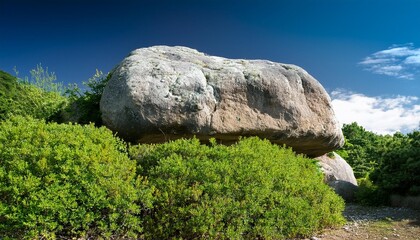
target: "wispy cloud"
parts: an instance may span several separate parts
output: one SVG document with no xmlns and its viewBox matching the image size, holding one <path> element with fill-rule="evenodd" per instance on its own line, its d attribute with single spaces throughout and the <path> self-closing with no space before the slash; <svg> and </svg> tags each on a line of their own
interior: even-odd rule
<svg viewBox="0 0 420 240">
<path fill-rule="evenodd" d="M 420 121 L 420 98 L 413 96 L 377 97 L 372 97 L 357 93 L 351 92 L 344 90 L 336 90 L 331 92 L 332 104 L 337 117 L 342 124 L 356 122 L 368 130 L 380 134 L 392 134 L 396 132 L 409 132 L 419 127 Z"/>
<path fill-rule="evenodd" d="M 394 45 L 389 48 L 385 50 L 379 51 L 370 55 L 363 59 L 364 60 L 358 63 L 363 66 L 367 70 L 377 74 L 385 75 L 394 77 L 402 79 L 414 79 L 415 75 L 419 72 L 420 64 L 420 48 L 415 48 L 412 43 L 404 45 Z"/>
</svg>

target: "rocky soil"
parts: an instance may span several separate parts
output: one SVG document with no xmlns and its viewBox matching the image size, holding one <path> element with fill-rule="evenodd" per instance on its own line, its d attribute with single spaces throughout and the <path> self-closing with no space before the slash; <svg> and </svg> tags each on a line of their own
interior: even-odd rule
<svg viewBox="0 0 420 240">
<path fill-rule="evenodd" d="M 400 239 L 420 239 L 420 211 L 406 208 L 378 207 L 368 207 L 350 204 L 346 206 L 346 209 L 344 215 L 348 221 L 346 225 L 339 229 L 328 229 L 309 239 L 314 240 L 322 239 L 324 240 L 353 239 L 379 239 L 383 240 Z"/>
</svg>

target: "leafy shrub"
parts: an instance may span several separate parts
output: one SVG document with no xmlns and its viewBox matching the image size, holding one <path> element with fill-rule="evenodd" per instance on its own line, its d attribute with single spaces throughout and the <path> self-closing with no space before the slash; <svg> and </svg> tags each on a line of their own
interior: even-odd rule
<svg viewBox="0 0 420 240">
<path fill-rule="evenodd" d="M 372 181 L 379 187 L 381 191 L 385 192 L 388 196 L 392 194 L 420 196 L 420 131 L 414 131 L 405 135 L 398 133 L 394 134 L 391 140 L 387 142 L 382 155 L 382 159 L 380 167 L 376 169 L 371 175 Z"/>
<path fill-rule="evenodd" d="M 19 82 L 26 84 L 29 84 L 33 86 L 43 90 L 46 92 L 54 92 L 58 93 L 62 96 L 65 92 L 65 88 L 64 88 L 62 83 L 61 82 L 57 82 L 57 78 L 54 72 L 50 72 L 48 71 L 48 67 L 44 69 L 41 64 L 37 64 L 35 69 L 30 70 L 30 72 L 31 78 L 25 77 L 23 79 L 19 78 Z M 20 75 L 15 66 L 14 70 L 17 76 Z"/>
<path fill-rule="evenodd" d="M 362 179 L 360 185 L 357 197 L 359 203 L 370 205 L 380 205 L 389 203 L 389 197 L 393 194 L 398 194 L 403 196 L 410 195 L 415 196 L 420 195 L 420 131 L 414 131 L 405 135 L 401 133 L 396 133 L 392 136 L 388 135 L 378 135 L 368 131 L 355 123 L 344 125 L 343 130 L 346 140 L 344 147 L 337 152 L 345 158 L 353 168 L 357 178 Z"/>
<path fill-rule="evenodd" d="M 111 76 L 110 74 L 104 75 L 101 71 L 97 70 L 95 74 L 85 82 L 82 83 L 88 88 L 83 92 L 76 84 L 67 90 L 67 93 L 69 97 L 71 102 L 68 107 L 64 111 L 64 121 L 69 122 L 76 122 L 80 124 L 86 124 L 93 123 L 97 126 L 102 126 L 102 121 L 100 109 L 100 101 L 104 89 Z"/>
<path fill-rule="evenodd" d="M 351 124 L 345 124 L 342 129 L 344 135 L 346 140 L 345 145 L 341 149 L 336 151 L 339 155 L 343 157 L 352 167 L 356 178 L 365 178 L 379 165 L 381 157 L 382 151 L 382 146 L 384 142 L 390 136 L 382 136 L 378 135 L 366 130 L 355 122 Z"/>
<path fill-rule="evenodd" d="M 387 203 L 387 197 L 378 187 L 378 186 L 373 183 L 368 177 L 365 178 L 361 179 L 358 180 L 358 185 L 359 185 L 358 189 L 356 193 L 356 201 L 360 204 L 364 205 L 373 206 L 383 205 Z"/>
<path fill-rule="evenodd" d="M 140 213 L 135 201 L 148 205 L 147 189 L 145 183 L 141 178 L 135 180 L 135 162 L 127 158 L 125 145 L 119 140 L 106 128 L 96 128 L 90 124 L 86 126 L 59 124 L 54 123 L 48 124 L 43 121 L 20 117 L 13 117 L 0 123 L 0 236 L 7 236 L 11 238 L 38 238 L 103 237 L 108 238 L 118 236 L 135 236 L 137 232 L 141 230 L 141 223 L 135 214 Z"/>
<path fill-rule="evenodd" d="M 66 98 L 61 95 L 57 92 L 48 92 L 31 84 L 18 81 L 18 79 L 5 72 L 0 71 L 0 120 L 4 120 L 13 115 L 31 116 L 40 119 L 49 119 L 60 111 L 66 103 Z"/>
<path fill-rule="evenodd" d="M 153 208 L 144 213 L 145 239 L 162 239 L 177 238 L 187 239 L 202 238 L 228 238 L 232 239 L 279 238 L 302 236 L 308 236 L 315 231 L 325 227 L 343 223 L 342 212 L 344 205 L 343 200 L 324 184 L 322 175 L 313 161 L 300 155 L 296 156 L 290 149 L 285 149 L 256 138 L 247 138 L 232 146 L 217 145 L 213 140 L 209 146 L 201 145 L 197 139 L 187 140 L 180 140 L 158 145 L 139 145 L 130 148 L 130 154 L 138 163 L 138 173 L 149 177 L 149 183 L 155 188 Z"/>
<path fill-rule="evenodd" d="M 18 94 L 17 83 L 16 79 L 12 76 L 4 71 L 0 71 L 0 120 L 4 120 L 7 116 L 11 110 L 10 104 L 14 104 L 12 99 Z"/>
</svg>

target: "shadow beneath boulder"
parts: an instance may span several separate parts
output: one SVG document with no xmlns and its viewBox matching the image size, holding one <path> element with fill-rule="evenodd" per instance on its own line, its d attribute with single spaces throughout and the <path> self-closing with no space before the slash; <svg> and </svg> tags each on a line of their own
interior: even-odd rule
<svg viewBox="0 0 420 240">
<path fill-rule="evenodd" d="M 420 196 L 407 196 L 395 195 L 391 195 L 390 200 L 391 206 L 396 207 L 402 207 L 409 208 L 413 209 L 420 210 Z"/>
<path fill-rule="evenodd" d="M 336 181 L 332 181 L 328 182 L 328 185 L 334 189 L 335 193 L 342 197 L 346 202 L 351 202 L 355 201 L 355 195 L 358 188 L 358 186 L 350 182 L 341 180 L 334 180 Z"/>
</svg>

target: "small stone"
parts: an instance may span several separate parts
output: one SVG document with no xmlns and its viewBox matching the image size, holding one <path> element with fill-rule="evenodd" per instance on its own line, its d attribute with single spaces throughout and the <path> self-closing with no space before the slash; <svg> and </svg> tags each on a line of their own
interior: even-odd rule
<svg viewBox="0 0 420 240">
<path fill-rule="evenodd" d="M 384 240 L 388 240 L 388 238 L 387 237 L 383 237 Z"/>
<path fill-rule="evenodd" d="M 311 240 L 319 240 L 321 239 L 314 236 L 309 239 Z"/>
</svg>

